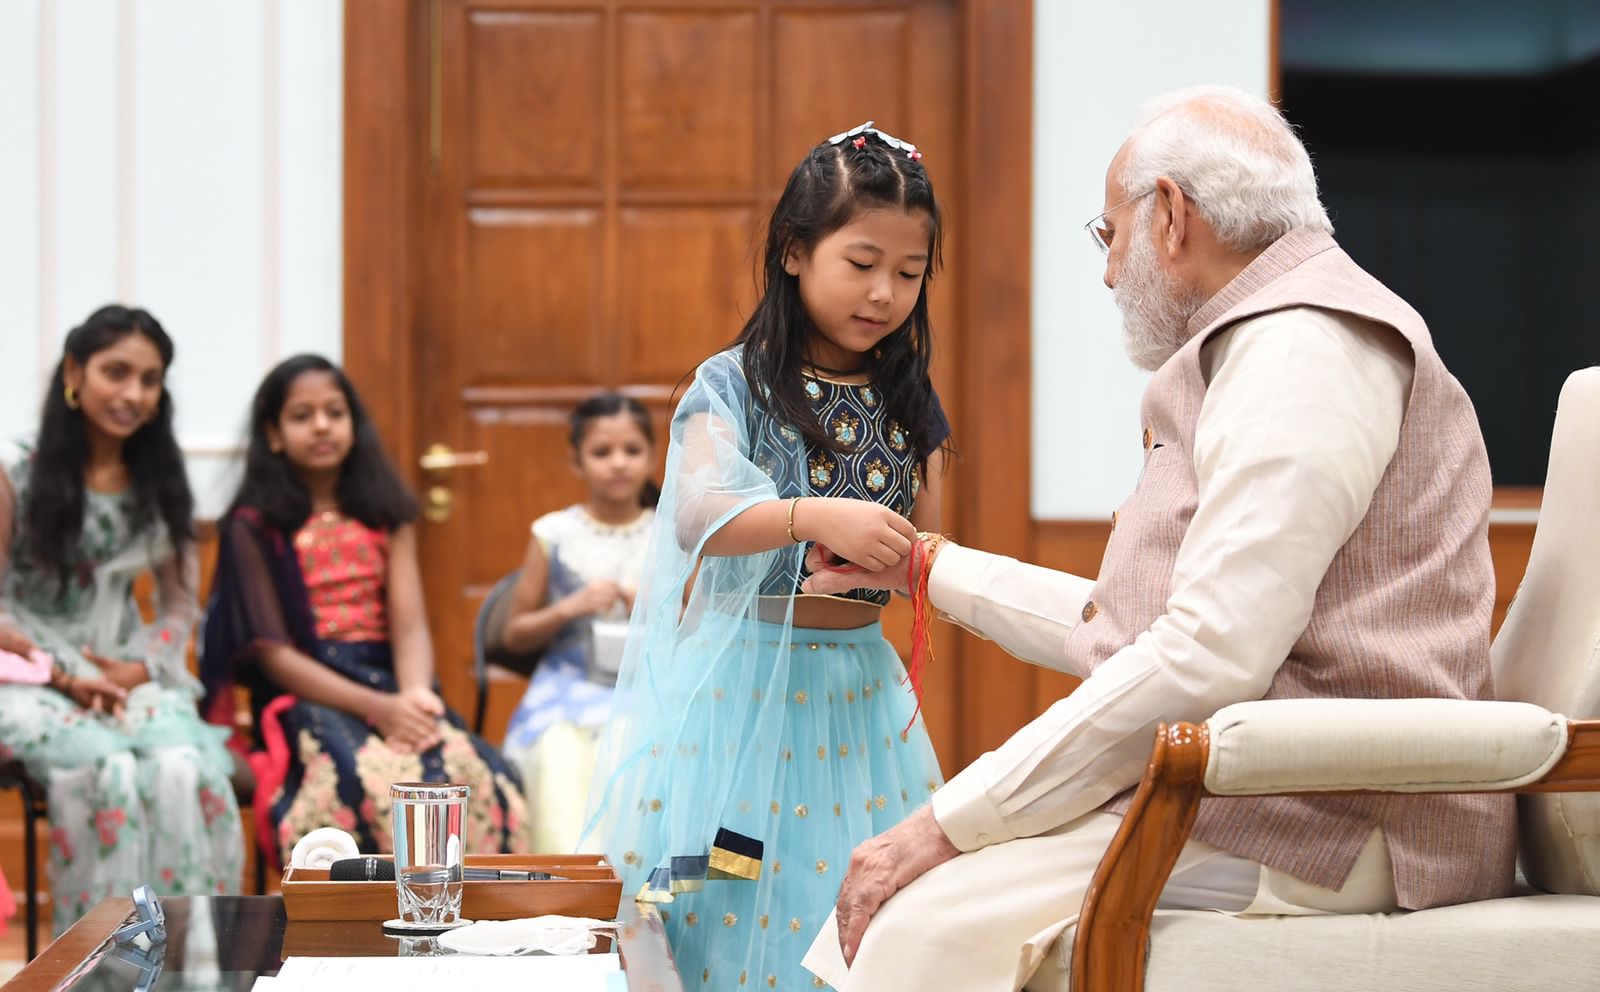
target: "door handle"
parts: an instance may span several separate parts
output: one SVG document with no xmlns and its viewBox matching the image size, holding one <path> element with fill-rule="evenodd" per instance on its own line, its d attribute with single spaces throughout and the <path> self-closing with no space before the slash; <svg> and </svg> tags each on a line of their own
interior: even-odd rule
<svg viewBox="0 0 1600 992">
<path fill-rule="evenodd" d="M 419 459 L 419 466 L 427 473 L 445 473 L 453 468 L 488 464 L 489 456 L 486 451 L 456 452 L 447 445 L 440 443 L 434 443 L 428 447 Z"/>
<path fill-rule="evenodd" d="M 453 490 L 449 483 L 450 470 L 459 467 L 481 466 L 488 463 L 489 457 L 486 451 L 456 452 L 445 444 L 436 443 L 429 446 L 419 459 L 419 463 L 429 483 L 424 494 L 423 511 L 425 517 L 429 522 L 444 523 L 450 518 L 453 508 Z"/>
</svg>

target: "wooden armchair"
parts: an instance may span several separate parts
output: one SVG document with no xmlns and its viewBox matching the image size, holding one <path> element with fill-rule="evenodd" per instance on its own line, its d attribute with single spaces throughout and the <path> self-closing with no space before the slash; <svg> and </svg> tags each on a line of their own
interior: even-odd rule
<svg viewBox="0 0 1600 992">
<path fill-rule="evenodd" d="M 1571 375 L 1561 394 L 1543 503 L 1527 571 L 1492 650 L 1500 701 L 1400 700 L 1276 700 L 1230 705 L 1203 724 L 1163 725 L 1133 804 L 1090 886 L 1068 955 L 1053 953 L 1028 990 L 1090 992 L 1378 989 L 1430 990 L 1584 988 L 1600 981 L 1600 743 L 1600 697 L 1600 367 Z M 1189 834 L 1201 797 L 1352 791 L 1414 792 L 1508 791 L 1518 793 L 1519 865 L 1526 882 L 1513 897 L 1407 913 L 1303 917 L 1234 917 L 1226 914 L 1155 910 L 1160 893 Z"/>
</svg>

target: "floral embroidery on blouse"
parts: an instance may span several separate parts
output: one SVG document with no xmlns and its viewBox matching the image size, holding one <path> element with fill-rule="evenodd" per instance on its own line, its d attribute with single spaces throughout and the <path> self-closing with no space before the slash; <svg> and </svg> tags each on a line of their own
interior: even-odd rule
<svg viewBox="0 0 1600 992">
<path fill-rule="evenodd" d="M 900 424 L 888 418 L 882 399 L 875 387 L 864 383 L 843 383 L 807 375 L 802 385 L 818 423 L 843 450 L 832 450 L 807 444 L 804 463 L 792 462 L 790 454 L 800 437 L 799 431 L 762 413 L 752 424 L 752 461 L 777 483 L 779 498 L 804 495 L 863 499 L 883 505 L 905 516 L 910 514 L 921 484 L 912 437 Z M 788 579 L 771 575 L 763 588 L 763 595 L 792 595 L 795 590 L 784 588 Z M 882 604 L 887 602 L 888 594 L 857 590 L 844 597 Z"/>
</svg>

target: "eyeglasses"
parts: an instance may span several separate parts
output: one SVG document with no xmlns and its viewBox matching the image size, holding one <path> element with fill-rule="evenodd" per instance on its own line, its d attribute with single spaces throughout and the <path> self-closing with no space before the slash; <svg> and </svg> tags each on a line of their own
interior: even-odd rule
<svg viewBox="0 0 1600 992">
<path fill-rule="evenodd" d="M 1109 255 L 1111 233 L 1104 223 L 1107 215 L 1127 205 L 1138 201 L 1156 192 L 1156 187 L 1152 188 L 1118 203 L 1092 218 L 1083 227 L 1103 255 Z"/>
</svg>

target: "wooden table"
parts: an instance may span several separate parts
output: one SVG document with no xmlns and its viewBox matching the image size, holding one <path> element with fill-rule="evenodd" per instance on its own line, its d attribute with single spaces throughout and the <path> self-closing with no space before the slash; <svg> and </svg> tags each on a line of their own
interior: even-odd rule
<svg viewBox="0 0 1600 992">
<path fill-rule="evenodd" d="M 161 975 L 207 974 L 211 987 L 248 990 L 257 976 L 275 974 L 288 956 L 399 956 L 430 953 L 428 944 L 384 936 L 379 922 L 287 922 L 280 895 L 265 896 L 169 897 L 161 900 L 167 928 Z M 52 990 L 75 972 L 127 979 L 117 987 L 134 988 L 140 974 L 138 967 L 116 959 L 109 951 L 111 933 L 132 915 L 131 899 L 113 898 L 102 901 L 2 987 L 6 990 Z M 631 992 L 682 992 L 683 987 L 672 960 L 661 921 L 654 908 L 624 900 L 619 930 L 620 958 Z M 603 938 L 595 953 L 610 953 L 609 938 Z"/>
</svg>

